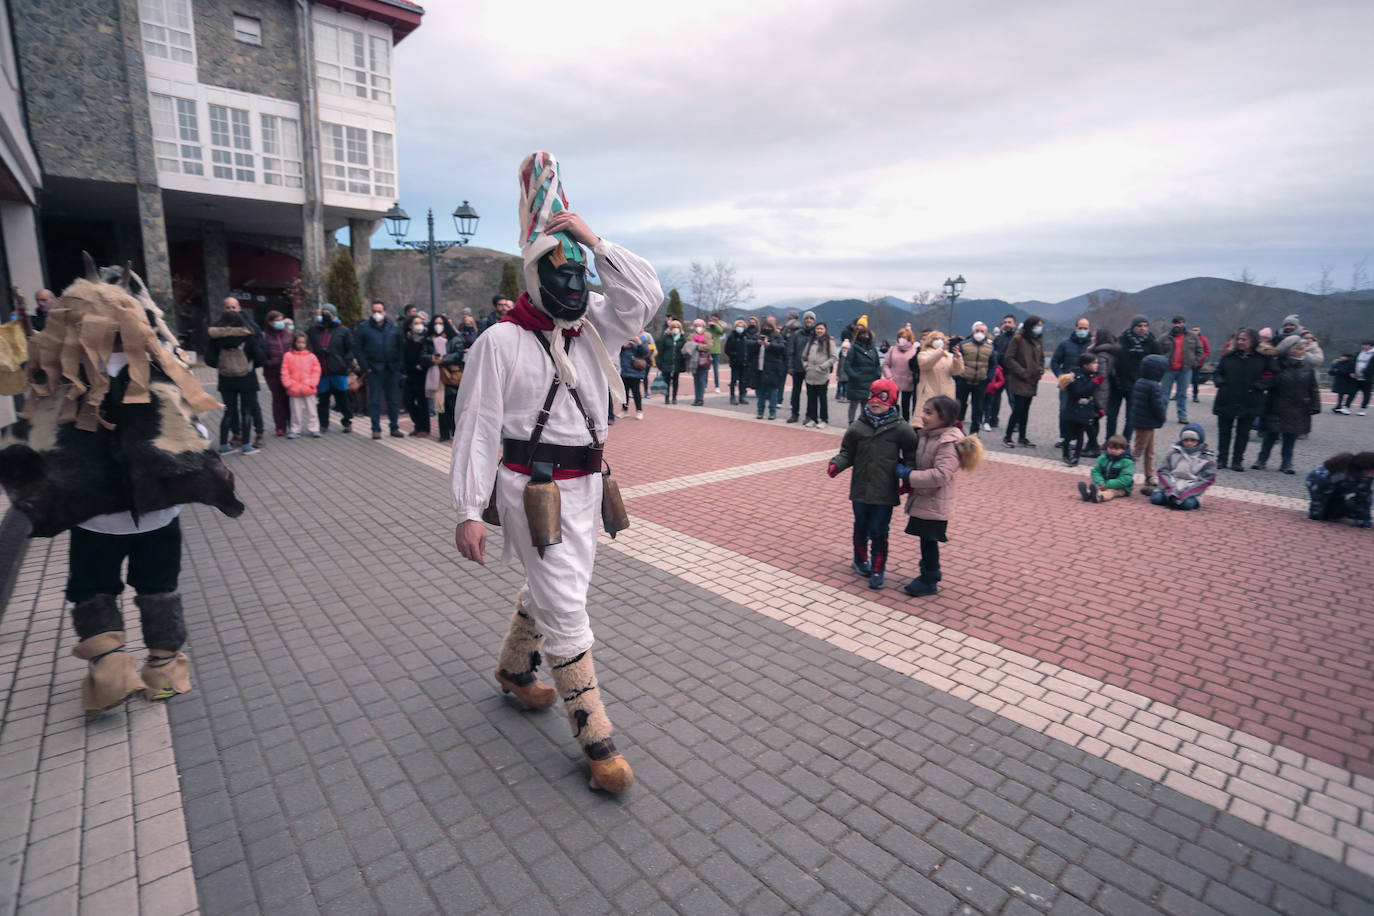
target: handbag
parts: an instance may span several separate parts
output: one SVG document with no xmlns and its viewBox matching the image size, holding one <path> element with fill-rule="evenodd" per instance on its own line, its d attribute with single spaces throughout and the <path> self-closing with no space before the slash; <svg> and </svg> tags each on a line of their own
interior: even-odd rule
<svg viewBox="0 0 1374 916">
<path fill-rule="evenodd" d="M 638 357 L 632 358 L 631 366 L 636 371 L 643 371 L 647 369 L 647 361 Z"/>
<path fill-rule="evenodd" d="M 990 379 L 985 389 L 987 394 L 995 394 L 1001 391 L 1005 384 L 1005 377 L 1002 366 L 996 366 Z"/>
<path fill-rule="evenodd" d="M 356 373 L 348 375 L 348 392 L 355 393 L 362 389 L 364 384 L 364 380 L 362 376 Z"/>
<path fill-rule="evenodd" d="M 456 388 L 460 386 L 461 381 L 463 374 L 463 370 L 461 366 L 444 364 L 441 363 L 439 367 L 440 381 L 445 387 Z"/>
</svg>

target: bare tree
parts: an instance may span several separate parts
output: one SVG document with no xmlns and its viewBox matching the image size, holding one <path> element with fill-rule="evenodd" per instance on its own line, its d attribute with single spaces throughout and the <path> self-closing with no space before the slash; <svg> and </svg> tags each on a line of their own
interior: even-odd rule
<svg viewBox="0 0 1374 916">
<path fill-rule="evenodd" d="M 920 310 L 934 302 L 937 298 L 936 294 L 928 289 L 915 291 L 911 298 L 915 310 Z"/>
<path fill-rule="evenodd" d="M 1363 257 L 1353 265 L 1352 270 L 1350 290 L 1352 292 L 1360 291 L 1367 288 L 1369 283 L 1369 277 L 1367 269 L 1367 257 Z"/>
<path fill-rule="evenodd" d="M 1257 278 L 1247 265 L 1237 274 L 1233 278 L 1235 281 L 1243 284 L 1252 285 L 1256 284 Z"/>
<path fill-rule="evenodd" d="M 1318 282 L 1308 286 L 1308 291 L 1323 296 L 1328 295 L 1335 290 L 1335 285 L 1332 279 L 1333 268 L 1323 263 L 1320 267 L 1320 276 Z"/>
<path fill-rule="evenodd" d="M 723 259 L 718 259 L 709 266 L 696 261 L 691 262 L 688 279 L 693 305 L 699 315 L 718 314 L 725 318 L 729 310 L 743 308 L 754 296 L 751 279 L 739 279 L 735 265 Z"/>
</svg>

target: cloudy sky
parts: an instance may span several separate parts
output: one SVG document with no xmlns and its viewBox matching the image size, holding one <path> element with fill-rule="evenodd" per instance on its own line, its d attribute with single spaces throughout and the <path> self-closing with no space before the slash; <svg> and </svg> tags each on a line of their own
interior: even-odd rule
<svg viewBox="0 0 1374 916">
<path fill-rule="evenodd" d="M 474 245 L 516 251 L 516 166 L 527 152 L 545 148 L 559 157 L 570 202 L 600 234 L 633 248 L 665 272 L 724 257 L 754 282 L 757 305 L 799 296 L 912 295 L 962 271 L 973 297 L 1059 300 L 1103 286 L 1131 290 L 1192 276 L 1237 277 L 1246 268 L 1260 280 L 1300 289 L 1316 283 L 1325 264 L 1336 287 L 1349 287 L 1354 263 L 1367 256 L 1374 273 L 1374 72 L 1367 59 L 1374 34 L 1374 2 L 1346 2 L 1053 2 L 885 0 L 695 0 L 685 3 L 604 2 L 560 3 L 433 0 L 421 28 L 396 50 L 402 204 L 414 218 L 433 206 L 451 236 L 450 211 L 464 197 L 483 215 Z"/>
</svg>

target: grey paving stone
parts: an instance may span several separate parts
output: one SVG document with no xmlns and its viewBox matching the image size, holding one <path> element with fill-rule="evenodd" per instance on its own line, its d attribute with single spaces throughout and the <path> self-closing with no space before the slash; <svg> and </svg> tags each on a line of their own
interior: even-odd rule
<svg viewBox="0 0 1374 916">
<path fill-rule="evenodd" d="M 983 912 L 995 912 L 1006 902 L 1008 895 L 1006 891 L 956 860 L 950 859 L 938 867 L 931 876 L 932 880 L 943 887 L 958 898 L 971 904 Z"/>
</svg>

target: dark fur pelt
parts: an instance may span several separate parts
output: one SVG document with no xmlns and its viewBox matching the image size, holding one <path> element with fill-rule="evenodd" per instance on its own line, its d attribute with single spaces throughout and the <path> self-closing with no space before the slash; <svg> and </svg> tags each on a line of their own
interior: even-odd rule
<svg viewBox="0 0 1374 916">
<path fill-rule="evenodd" d="M 60 386 L 51 396 L 38 399 L 30 419 L 19 421 L 0 438 L 0 481 L 15 506 L 30 519 L 35 537 L 51 537 L 98 515 L 126 511 L 138 515 L 184 503 L 209 504 L 232 518 L 241 515 L 245 506 L 235 497 L 233 476 L 201 432 L 175 385 L 157 371 L 151 376 L 149 404 L 124 404 L 122 397 L 128 376 L 127 369 L 113 380 L 100 412 L 110 424 L 89 432 L 56 420 L 68 387 Z"/>
</svg>

